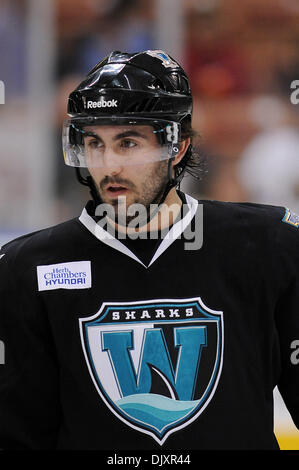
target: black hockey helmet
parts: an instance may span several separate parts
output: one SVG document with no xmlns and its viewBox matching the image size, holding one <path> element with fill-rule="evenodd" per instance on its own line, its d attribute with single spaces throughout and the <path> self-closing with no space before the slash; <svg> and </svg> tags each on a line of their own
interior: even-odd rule
<svg viewBox="0 0 299 470">
<path fill-rule="evenodd" d="M 161 159 L 167 159 L 171 161 L 179 150 L 179 145 L 183 129 L 191 128 L 192 106 L 192 97 L 188 78 L 181 66 L 171 57 L 166 53 L 160 50 L 150 50 L 131 54 L 115 51 L 101 61 L 90 71 L 86 77 L 70 95 L 68 102 L 68 114 L 70 118 L 64 122 L 63 141 L 64 158 L 67 165 L 78 167 L 87 167 L 85 160 L 83 139 L 85 126 L 105 124 L 147 124 L 151 123 L 165 150 Z M 182 178 L 185 164 L 176 169 L 176 177 L 170 181 L 171 187 L 175 186 Z M 182 160 L 186 162 L 192 151 L 191 144 Z M 80 182 L 86 184 L 86 180 L 79 178 Z"/>
<path fill-rule="evenodd" d="M 188 78 L 179 64 L 163 51 L 154 50 L 131 54 L 115 51 L 96 65 L 78 87 L 70 94 L 68 102 L 68 115 L 75 117 L 123 115 L 160 118 L 177 122 L 187 119 L 191 120 L 192 108 L 192 97 Z M 102 99 L 108 105 L 104 107 L 93 107 L 93 103 L 98 102 Z"/>
</svg>

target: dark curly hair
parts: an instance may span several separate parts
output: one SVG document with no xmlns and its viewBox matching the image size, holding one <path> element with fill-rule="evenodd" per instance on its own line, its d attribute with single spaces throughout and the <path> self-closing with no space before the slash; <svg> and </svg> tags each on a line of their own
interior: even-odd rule
<svg viewBox="0 0 299 470">
<path fill-rule="evenodd" d="M 190 138 L 191 142 L 190 145 L 181 161 L 175 166 L 175 176 L 179 184 L 186 172 L 197 180 L 201 180 L 205 171 L 205 159 L 202 153 L 201 153 L 199 141 L 200 141 L 200 134 L 194 129 L 192 127 L 190 120 L 186 120 L 181 122 L 181 141 L 185 140 Z"/>
</svg>

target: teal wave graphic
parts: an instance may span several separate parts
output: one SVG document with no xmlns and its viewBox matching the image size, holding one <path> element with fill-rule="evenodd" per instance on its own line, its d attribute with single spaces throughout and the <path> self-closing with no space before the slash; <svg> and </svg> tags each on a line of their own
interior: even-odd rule
<svg viewBox="0 0 299 470">
<path fill-rule="evenodd" d="M 155 394 L 135 394 L 123 398 L 115 402 L 119 407 L 123 411 L 131 417 L 139 421 L 156 429 L 160 434 L 164 428 L 187 416 L 198 404 L 200 400 L 192 401 L 181 401 Z"/>
</svg>

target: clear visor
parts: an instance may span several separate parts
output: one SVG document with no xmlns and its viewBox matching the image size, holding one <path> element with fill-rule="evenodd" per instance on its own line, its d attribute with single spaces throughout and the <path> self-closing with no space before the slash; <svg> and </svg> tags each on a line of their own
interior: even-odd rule
<svg viewBox="0 0 299 470">
<path fill-rule="evenodd" d="M 179 152 L 179 137 L 180 127 L 178 123 L 170 121 L 148 119 L 114 118 L 106 118 L 99 117 L 90 119 L 74 118 L 65 120 L 63 127 L 63 152 L 66 165 L 86 168 L 137 165 L 171 159 Z"/>
</svg>

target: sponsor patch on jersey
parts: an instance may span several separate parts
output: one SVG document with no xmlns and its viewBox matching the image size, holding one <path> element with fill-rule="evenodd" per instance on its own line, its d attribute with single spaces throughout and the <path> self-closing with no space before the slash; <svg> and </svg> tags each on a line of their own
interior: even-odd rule
<svg viewBox="0 0 299 470">
<path fill-rule="evenodd" d="M 288 208 L 286 208 L 285 214 L 282 220 L 284 222 L 294 226 L 298 228 L 299 226 L 299 216 L 293 212 Z"/>
<path fill-rule="evenodd" d="M 99 396 L 116 416 L 125 423 L 136 430 L 149 435 L 162 445 L 169 435 L 187 426 L 198 418 L 211 401 L 217 387 L 222 368 L 224 336 L 223 329 L 223 313 L 206 308 L 200 297 L 184 299 L 159 299 L 148 301 L 117 303 L 103 303 L 100 309 L 95 315 L 79 319 L 82 346 L 88 369 Z"/>
<path fill-rule="evenodd" d="M 39 291 L 59 289 L 85 289 L 91 287 L 91 265 L 90 261 L 77 261 L 75 262 L 71 262 L 48 265 L 37 266 L 38 289 Z"/>
</svg>

